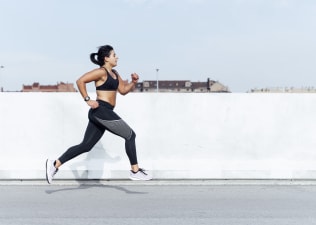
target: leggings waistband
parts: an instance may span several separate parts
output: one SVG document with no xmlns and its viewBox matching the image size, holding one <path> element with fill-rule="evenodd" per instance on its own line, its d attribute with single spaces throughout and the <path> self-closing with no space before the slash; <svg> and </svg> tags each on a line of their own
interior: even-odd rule
<svg viewBox="0 0 316 225">
<path fill-rule="evenodd" d="M 114 106 L 107 102 L 102 100 L 97 100 L 97 102 L 98 102 L 100 106 L 104 106 L 112 110 L 114 109 Z"/>
</svg>

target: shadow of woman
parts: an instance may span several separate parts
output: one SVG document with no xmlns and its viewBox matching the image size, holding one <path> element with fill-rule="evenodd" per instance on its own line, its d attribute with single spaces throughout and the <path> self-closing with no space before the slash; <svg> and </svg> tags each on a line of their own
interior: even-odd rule
<svg viewBox="0 0 316 225">
<path fill-rule="evenodd" d="M 118 156 L 113 157 L 109 155 L 104 147 L 101 142 L 100 140 L 87 154 L 87 155 L 86 159 L 72 164 L 70 166 L 71 169 L 76 181 L 80 182 L 80 180 L 87 179 L 102 179 L 104 172 L 104 167 L 105 163 L 112 163 L 117 162 L 121 160 L 122 159 Z M 85 168 L 84 172 L 81 174 L 79 174 L 78 169 L 81 167 Z"/>
<path fill-rule="evenodd" d="M 127 194 L 148 194 L 148 192 L 144 192 L 132 191 L 128 189 L 125 187 L 123 187 L 115 185 L 105 185 L 100 183 L 98 184 L 80 184 L 79 186 L 73 187 L 61 188 L 63 189 L 48 190 L 44 191 L 48 194 L 53 194 L 57 192 L 71 191 L 78 190 L 82 190 L 92 188 L 104 188 L 115 189 L 126 193 Z M 98 180 L 97 182 L 99 182 Z"/>
</svg>

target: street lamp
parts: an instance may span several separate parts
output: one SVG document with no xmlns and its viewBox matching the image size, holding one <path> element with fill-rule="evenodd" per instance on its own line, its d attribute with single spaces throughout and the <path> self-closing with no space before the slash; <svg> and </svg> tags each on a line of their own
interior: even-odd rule
<svg viewBox="0 0 316 225">
<path fill-rule="evenodd" d="M 157 67 L 156 72 L 156 82 L 157 86 L 156 84 L 157 88 L 157 92 L 159 92 L 159 88 L 158 75 L 159 70 Z"/>
<path fill-rule="evenodd" d="M 0 92 L 3 92 L 3 88 L 4 87 L 0 86 Z M 2 65 L 1 64 L 0 69 L 3 69 L 4 69 L 4 66 Z M 0 71 L 0 82 L 1 80 L 1 74 L 2 76 L 1 70 Z"/>
</svg>

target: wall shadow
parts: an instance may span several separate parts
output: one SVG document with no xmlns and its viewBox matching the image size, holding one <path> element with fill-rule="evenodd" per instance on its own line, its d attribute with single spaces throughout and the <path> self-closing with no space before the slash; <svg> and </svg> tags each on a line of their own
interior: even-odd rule
<svg viewBox="0 0 316 225">
<path fill-rule="evenodd" d="M 72 163 L 70 166 L 71 169 L 76 181 L 80 182 L 80 180 L 85 179 L 102 179 L 104 172 L 104 166 L 105 164 L 109 164 L 117 162 L 121 160 L 121 156 L 114 156 L 114 157 L 108 154 L 106 150 L 101 141 L 100 141 L 87 153 L 83 153 L 87 155 L 85 160 L 82 160 L 78 162 Z M 78 171 L 79 168 L 85 168 L 84 172 L 81 175 Z"/>
</svg>

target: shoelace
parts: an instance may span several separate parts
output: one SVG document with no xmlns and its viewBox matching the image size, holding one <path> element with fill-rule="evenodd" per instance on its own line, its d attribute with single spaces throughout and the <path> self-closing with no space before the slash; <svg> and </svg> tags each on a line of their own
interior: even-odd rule
<svg viewBox="0 0 316 225">
<path fill-rule="evenodd" d="M 55 171 L 53 172 L 53 176 L 58 172 L 58 168 L 55 168 Z"/>
<path fill-rule="evenodd" d="M 138 171 L 142 172 L 143 174 L 147 175 L 149 174 L 145 173 L 146 170 L 141 168 L 140 167 Z"/>
</svg>

